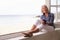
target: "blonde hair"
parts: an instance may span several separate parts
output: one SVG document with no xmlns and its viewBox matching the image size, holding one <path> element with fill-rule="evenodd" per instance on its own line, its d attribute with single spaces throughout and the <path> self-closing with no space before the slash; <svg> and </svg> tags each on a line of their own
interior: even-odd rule
<svg viewBox="0 0 60 40">
<path fill-rule="evenodd" d="M 48 10 L 46 11 L 49 11 L 47 5 L 46 5 L 41 6 L 44 7 Z M 43 12 L 42 8 L 41 7 L 42 14 Z"/>
</svg>

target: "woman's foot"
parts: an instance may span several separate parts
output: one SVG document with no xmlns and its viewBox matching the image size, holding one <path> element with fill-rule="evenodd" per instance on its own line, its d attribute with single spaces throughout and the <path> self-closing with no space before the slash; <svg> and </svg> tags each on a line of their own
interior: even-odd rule
<svg viewBox="0 0 60 40">
<path fill-rule="evenodd" d="M 21 33 L 25 35 L 24 37 L 32 37 L 33 35 L 34 34 L 25 33 Z"/>
</svg>

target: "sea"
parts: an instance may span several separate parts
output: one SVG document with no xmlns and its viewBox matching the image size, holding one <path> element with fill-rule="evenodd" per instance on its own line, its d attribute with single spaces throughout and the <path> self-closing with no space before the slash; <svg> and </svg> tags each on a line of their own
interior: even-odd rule
<svg viewBox="0 0 60 40">
<path fill-rule="evenodd" d="M 19 32 L 23 31 L 30 30 L 32 26 L 38 18 L 37 18 L 33 15 L 0 15 L 0 35 L 9 34 L 10 33 Z"/>
</svg>

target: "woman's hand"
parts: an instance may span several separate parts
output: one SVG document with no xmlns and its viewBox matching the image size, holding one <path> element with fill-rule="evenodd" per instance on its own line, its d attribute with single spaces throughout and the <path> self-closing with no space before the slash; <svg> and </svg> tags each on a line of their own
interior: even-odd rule
<svg viewBox="0 0 60 40">
<path fill-rule="evenodd" d="M 40 17 L 40 15 L 39 15 L 35 17 Z"/>
</svg>

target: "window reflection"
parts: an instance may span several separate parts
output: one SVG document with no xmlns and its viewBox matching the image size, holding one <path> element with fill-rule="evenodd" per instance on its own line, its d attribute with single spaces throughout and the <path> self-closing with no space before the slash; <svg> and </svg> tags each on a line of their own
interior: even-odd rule
<svg viewBox="0 0 60 40">
<path fill-rule="evenodd" d="M 51 7 L 51 12 L 55 14 L 56 12 L 56 7 Z"/>
<path fill-rule="evenodd" d="M 56 0 L 51 0 L 51 5 L 56 5 Z"/>
<path fill-rule="evenodd" d="M 60 0 L 58 0 L 58 5 L 60 5 Z"/>
</svg>

